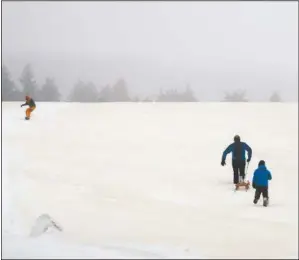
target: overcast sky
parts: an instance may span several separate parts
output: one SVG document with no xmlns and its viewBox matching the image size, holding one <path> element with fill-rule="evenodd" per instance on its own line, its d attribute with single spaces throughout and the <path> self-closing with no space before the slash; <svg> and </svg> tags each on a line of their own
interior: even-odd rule
<svg viewBox="0 0 299 260">
<path fill-rule="evenodd" d="M 119 77 L 124 77 L 133 93 L 144 95 L 158 93 L 160 88 L 166 89 L 171 87 L 184 88 L 187 83 L 194 89 L 199 99 L 213 100 L 222 98 L 224 90 L 246 89 L 249 97 L 259 100 L 267 98 L 273 90 L 279 90 L 283 98 L 291 100 L 297 99 L 298 91 L 298 2 L 181 2 L 2 2 L 2 47 L 3 63 L 8 66 L 16 82 L 25 64 L 32 63 L 39 85 L 48 76 L 54 77 L 65 95 L 78 79 L 90 80 L 99 85 L 113 83 Z"/>
</svg>

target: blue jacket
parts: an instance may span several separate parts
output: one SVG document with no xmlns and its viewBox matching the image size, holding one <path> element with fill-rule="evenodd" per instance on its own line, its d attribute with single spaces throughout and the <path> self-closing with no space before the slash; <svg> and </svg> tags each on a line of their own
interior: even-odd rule
<svg viewBox="0 0 299 260">
<path fill-rule="evenodd" d="M 257 186 L 268 187 L 268 180 L 271 180 L 272 178 L 271 172 L 267 169 L 265 165 L 261 165 L 255 170 L 252 181 L 252 184 L 256 184 L 254 185 Z"/>
<path fill-rule="evenodd" d="M 244 142 L 239 142 L 241 143 L 233 143 L 228 146 L 223 153 L 222 157 L 222 161 L 225 161 L 226 159 L 227 154 L 231 153 L 232 151 L 232 160 L 246 160 L 245 155 L 245 151 L 247 151 L 248 155 L 248 159 L 251 160 L 252 155 L 252 151 L 251 147 Z M 239 148 L 241 149 L 238 149 Z"/>
</svg>

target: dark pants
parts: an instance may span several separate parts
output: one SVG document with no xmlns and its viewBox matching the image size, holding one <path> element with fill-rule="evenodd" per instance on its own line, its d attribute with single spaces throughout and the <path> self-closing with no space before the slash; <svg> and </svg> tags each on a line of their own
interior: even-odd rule
<svg viewBox="0 0 299 260">
<path fill-rule="evenodd" d="M 244 180 L 245 176 L 245 164 L 246 166 L 245 160 L 233 160 L 232 163 L 233 170 L 234 176 L 234 184 L 240 183 L 239 182 L 239 176 L 241 176 Z"/>
<path fill-rule="evenodd" d="M 268 200 L 268 187 L 266 186 L 256 186 L 255 189 L 256 189 L 255 194 L 255 200 L 259 200 L 261 193 L 263 197 L 263 198 L 267 198 Z"/>
</svg>

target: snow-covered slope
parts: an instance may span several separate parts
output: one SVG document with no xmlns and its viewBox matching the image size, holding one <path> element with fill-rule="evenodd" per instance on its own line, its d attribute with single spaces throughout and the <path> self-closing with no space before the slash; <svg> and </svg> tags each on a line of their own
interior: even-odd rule
<svg viewBox="0 0 299 260">
<path fill-rule="evenodd" d="M 30 121 L 24 121 L 24 112 L 17 103 L 2 103 L 3 199 L 3 258 L 38 257 L 152 258 L 189 257 L 222 258 L 295 258 L 298 253 L 298 104 L 254 104 L 200 103 L 112 104 L 38 103 Z M 252 204 L 254 190 L 233 192 L 230 156 L 225 167 L 220 167 L 220 160 L 223 149 L 230 143 L 236 133 L 253 148 L 253 157 L 248 173 L 249 180 L 259 160 L 264 159 L 273 175 L 269 190 L 271 205 L 267 208 Z M 64 232 L 50 232 L 38 237 L 29 237 L 30 231 L 38 216 L 47 213 L 62 225 Z"/>
</svg>

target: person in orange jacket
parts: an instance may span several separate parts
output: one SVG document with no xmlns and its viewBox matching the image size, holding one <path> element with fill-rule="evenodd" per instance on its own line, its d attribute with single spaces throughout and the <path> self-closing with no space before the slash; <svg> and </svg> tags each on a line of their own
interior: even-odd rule
<svg viewBox="0 0 299 260">
<path fill-rule="evenodd" d="M 30 119 L 30 116 L 33 110 L 35 110 L 36 106 L 35 102 L 34 101 L 31 97 L 27 96 L 25 97 L 26 101 L 25 103 L 20 106 L 22 107 L 27 105 L 30 107 L 26 109 L 26 115 L 25 119 L 28 120 Z"/>
</svg>

